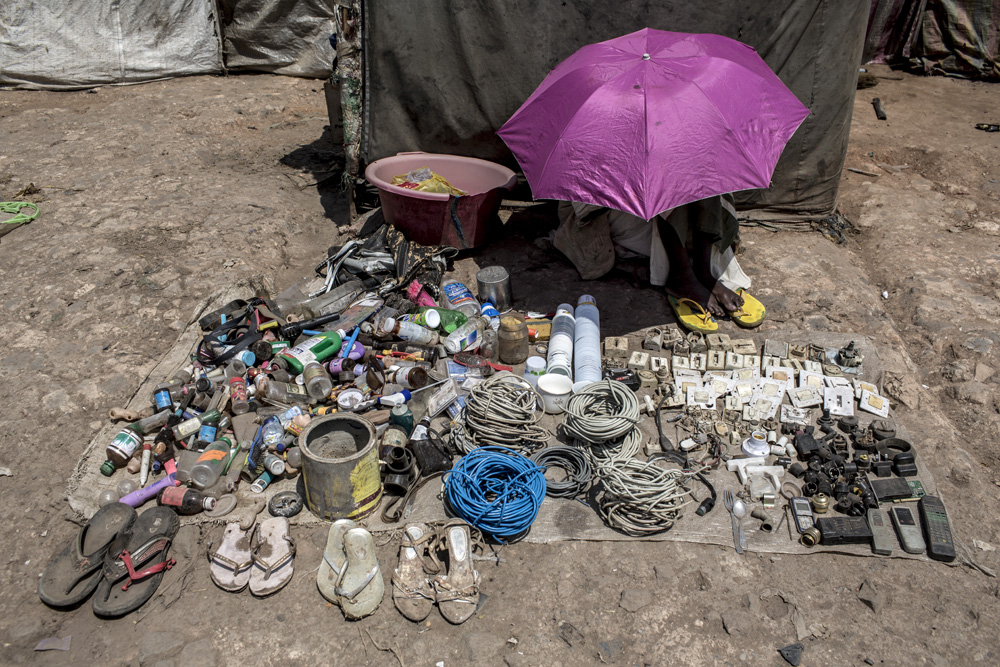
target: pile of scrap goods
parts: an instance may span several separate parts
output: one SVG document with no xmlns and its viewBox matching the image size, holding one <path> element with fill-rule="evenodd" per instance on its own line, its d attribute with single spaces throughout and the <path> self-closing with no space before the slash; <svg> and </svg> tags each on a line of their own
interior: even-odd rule
<svg viewBox="0 0 1000 667">
<path fill-rule="evenodd" d="M 629 337 L 601 337 L 598 303 L 586 294 L 547 313 L 519 312 L 504 267 L 482 268 L 476 295 L 446 272 L 449 249 L 387 243 L 388 227 L 372 235 L 383 244 L 355 243 L 332 249 L 313 278 L 275 297 L 235 300 L 199 319 L 200 336 L 184 365 L 154 386 L 143 409 L 113 411 L 128 422 L 106 446 L 98 504 L 81 544 L 56 557 L 39 584 L 42 599 L 55 606 L 74 605 L 94 592 L 94 611 L 103 617 L 127 614 L 148 600 L 173 560 L 167 555 L 181 515 L 199 514 L 229 522 L 207 565 L 220 589 L 269 595 L 287 584 L 296 568 L 292 522 L 311 516 L 333 522 L 318 576 L 318 591 L 354 619 L 374 612 L 389 578 L 396 606 L 409 618 L 423 618 L 436 603 L 449 621 L 461 622 L 475 610 L 479 584 L 473 551 L 525 538 L 546 503 L 584 503 L 610 529 L 625 536 L 652 537 L 682 522 L 703 522 L 728 511 L 737 552 L 781 533 L 810 545 L 869 544 L 875 554 L 922 553 L 944 560 L 953 559 L 944 509 L 922 486 L 917 448 L 897 433 L 881 389 L 865 377 L 865 357 L 854 343 L 833 347 L 685 332 L 671 326 L 655 327 Z M 405 521 L 398 566 L 385 575 L 376 559 L 369 524 L 403 522 L 417 489 L 439 488 L 441 512 L 450 521 Z M 266 503 L 268 519 L 255 520 Z"/>
</svg>

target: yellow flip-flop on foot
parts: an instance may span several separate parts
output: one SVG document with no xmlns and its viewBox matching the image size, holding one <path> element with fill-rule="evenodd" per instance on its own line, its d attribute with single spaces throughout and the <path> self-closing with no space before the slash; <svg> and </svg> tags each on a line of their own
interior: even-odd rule
<svg viewBox="0 0 1000 667">
<path fill-rule="evenodd" d="M 738 326 L 749 329 L 759 327 L 765 319 L 766 309 L 762 303 L 743 289 L 739 288 L 734 292 L 742 298 L 744 302 L 742 307 L 738 310 L 729 312 L 729 315 Z"/>
<path fill-rule="evenodd" d="M 708 332 L 714 332 L 718 330 L 718 324 L 714 317 L 695 301 L 685 298 L 678 299 L 672 295 L 667 295 L 669 302 L 678 321 L 682 326 L 691 331 Z"/>
</svg>

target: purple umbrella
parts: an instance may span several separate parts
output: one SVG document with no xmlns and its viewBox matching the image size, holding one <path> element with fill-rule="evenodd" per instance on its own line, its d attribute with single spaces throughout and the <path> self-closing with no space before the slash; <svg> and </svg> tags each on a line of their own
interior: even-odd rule
<svg viewBox="0 0 1000 667">
<path fill-rule="evenodd" d="M 718 194 L 768 186 L 783 147 L 809 112 L 749 46 L 719 35 L 664 32 L 647 28 L 615 39 L 583 47 L 556 67 L 498 133 L 518 159 L 535 197 L 579 201 L 621 210 L 649 219 L 670 208 Z"/>
</svg>

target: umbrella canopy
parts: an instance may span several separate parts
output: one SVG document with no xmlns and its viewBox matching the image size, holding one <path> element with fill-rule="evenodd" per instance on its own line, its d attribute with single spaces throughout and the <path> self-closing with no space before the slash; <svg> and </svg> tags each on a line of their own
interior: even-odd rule
<svg viewBox="0 0 1000 667">
<path fill-rule="evenodd" d="M 665 32 L 647 29 L 582 48 L 558 65 L 498 132 L 519 162 L 535 197 L 579 201 L 621 210 L 649 219 L 670 208 L 718 194 L 767 186 L 784 145 L 809 113 L 751 47 L 720 35 Z"/>
</svg>

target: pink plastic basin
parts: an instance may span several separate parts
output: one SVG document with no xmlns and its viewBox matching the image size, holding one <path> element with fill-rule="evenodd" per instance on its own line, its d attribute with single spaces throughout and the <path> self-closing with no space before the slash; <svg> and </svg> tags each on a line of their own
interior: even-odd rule
<svg viewBox="0 0 1000 667">
<path fill-rule="evenodd" d="M 513 171 L 501 165 L 481 159 L 452 155 L 415 152 L 402 153 L 375 161 L 368 166 L 365 172 L 366 178 L 377 187 L 384 216 L 389 223 L 404 232 L 410 240 L 423 245 L 447 245 L 459 248 L 474 248 L 485 240 L 490 224 L 496 217 L 504 190 L 511 190 L 517 182 Z M 457 197 L 445 194 L 421 192 L 391 185 L 392 178 L 422 167 L 426 167 L 445 178 L 455 187 L 465 191 L 468 195 Z"/>
</svg>

